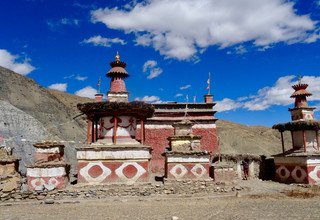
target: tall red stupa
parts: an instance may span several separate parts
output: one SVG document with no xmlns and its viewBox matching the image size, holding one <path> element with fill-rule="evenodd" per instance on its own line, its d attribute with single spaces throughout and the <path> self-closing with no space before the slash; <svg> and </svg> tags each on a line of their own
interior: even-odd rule
<svg viewBox="0 0 320 220">
<path fill-rule="evenodd" d="M 126 89 L 125 80 L 129 75 L 125 69 L 127 63 L 120 61 L 120 56 L 118 52 L 117 53 L 115 59 L 115 60 L 110 63 L 111 69 L 107 72 L 107 77 L 111 78 L 110 85 L 110 89 L 108 93 L 107 94 L 108 101 L 113 102 L 128 102 L 128 94 L 129 94 Z"/>
<path fill-rule="evenodd" d="M 107 74 L 111 79 L 109 92 L 107 94 L 107 101 L 96 100 L 96 102 L 91 102 L 82 104 L 78 104 L 78 109 L 86 115 L 88 119 L 88 129 L 87 133 L 88 141 L 87 145 L 77 148 L 78 172 L 78 183 L 98 184 L 119 183 L 149 182 L 149 164 L 151 156 L 151 147 L 144 145 L 145 120 L 153 115 L 154 109 L 151 104 L 136 101 L 132 102 L 128 102 L 128 94 L 124 81 L 129 75 L 125 69 L 127 63 L 121 62 L 118 52 L 114 61 L 110 63 L 111 67 Z M 141 142 L 136 141 L 137 123 L 141 126 L 140 132 Z"/>
<path fill-rule="evenodd" d="M 301 77 L 299 77 L 298 83 L 292 86 L 295 91 L 290 97 L 295 99 L 294 108 L 289 108 L 291 115 L 291 122 L 277 124 L 272 127 L 280 131 L 282 140 L 283 150 L 282 154 L 275 155 L 274 161 L 275 159 L 276 172 L 275 177 L 277 181 L 288 183 L 297 183 L 320 184 L 320 155 L 319 136 L 320 122 L 314 119 L 314 112 L 315 108 L 308 106 L 307 97 L 313 95 L 307 91 L 308 84 L 301 83 Z M 292 139 L 292 149 L 285 151 L 283 137 L 283 131 L 290 131 Z"/>
</svg>

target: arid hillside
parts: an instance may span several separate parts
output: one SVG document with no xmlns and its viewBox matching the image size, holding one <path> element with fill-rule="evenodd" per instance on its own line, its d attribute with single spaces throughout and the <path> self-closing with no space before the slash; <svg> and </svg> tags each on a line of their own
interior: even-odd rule
<svg viewBox="0 0 320 220">
<path fill-rule="evenodd" d="M 20 170 L 25 173 L 25 166 L 32 163 L 34 151 L 33 144 L 36 142 L 46 140 L 56 140 L 65 141 L 65 154 L 67 159 L 74 165 L 75 151 L 75 147 L 80 143 L 85 141 L 85 131 L 79 122 L 80 118 L 73 120 L 74 114 L 68 104 L 68 107 L 61 101 L 54 96 L 47 90 L 36 83 L 36 82 L 29 78 L 18 74 L 0 66 L 0 136 L 5 140 L 6 144 L 13 148 L 13 153 L 18 155 L 23 160 L 20 164 Z M 72 166 L 72 171 L 74 170 L 74 166 Z"/>
<path fill-rule="evenodd" d="M 217 120 L 217 128 L 219 139 L 219 146 L 221 154 L 222 153 L 241 154 L 250 153 L 248 154 L 267 155 L 271 155 L 276 154 L 282 152 L 282 148 L 281 144 L 280 133 L 276 130 L 267 127 L 261 126 L 248 126 L 222 120 Z M 291 137 L 290 133 L 284 133 L 285 146 L 288 150 L 291 145 Z"/>
<path fill-rule="evenodd" d="M 78 103 L 94 101 L 91 99 L 79 97 L 74 95 L 52 90 L 48 90 L 40 86 L 33 80 L 2 67 L 0 68 L 0 140 L 4 139 L 7 145 L 13 147 L 13 152 L 23 159 L 20 166 L 20 171 L 25 172 L 25 166 L 32 163 L 34 151 L 33 144 L 40 141 L 47 140 L 57 140 L 64 141 L 66 146 L 65 153 L 67 160 L 71 163 L 72 167 L 71 172 L 75 173 L 75 148 L 85 142 L 86 134 L 86 123 L 83 116 L 78 116 L 81 114 L 76 107 Z M 269 155 L 281 152 L 281 147 L 280 134 L 270 128 L 259 126 L 246 126 L 222 120 L 218 120 L 217 126 L 220 143 L 220 153 L 231 153 L 235 154 L 239 153 L 262 154 Z M 290 140 L 290 136 L 286 136 L 286 141 Z M 289 147 L 289 142 L 285 144 Z"/>
</svg>

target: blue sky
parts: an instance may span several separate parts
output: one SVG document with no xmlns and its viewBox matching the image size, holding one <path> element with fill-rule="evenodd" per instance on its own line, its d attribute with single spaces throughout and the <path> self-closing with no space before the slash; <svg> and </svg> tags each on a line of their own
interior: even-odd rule
<svg viewBox="0 0 320 220">
<path fill-rule="evenodd" d="M 126 81 L 131 100 L 162 101 L 185 101 L 187 94 L 190 102 L 195 95 L 197 102 L 202 102 L 206 92 L 208 73 L 211 72 L 211 91 L 217 104 L 218 118 L 250 125 L 263 125 L 270 126 L 275 123 L 291 120 L 288 110 L 294 101 L 288 98 L 293 91 L 290 86 L 297 80 L 296 76 L 302 74 L 304 83 L 309 83 L 310 91 L 314 94 L 309 105 L 320 106 L 320 46 L 319 42 L 320 24 L 320 1 L 244 0 L 188 0 L 112 1 L 12 0 L 1 0 L 0 5 L 0 65 L 32 78 L 44 87 L 48 87 L 84 96 L 92 96 L 96 91 L 98 78 L 102 78 L 101 91 L 105 93 L 109 87 L 109 80 L 104 75 L 109 69 L 109 62 L 113 60 L 117 50 L 122 60 L 128 63 L 127 71 L 131 74 Z M 318 110 L 315 115 L 319 119 L 320 115 Z"/>
</svg>

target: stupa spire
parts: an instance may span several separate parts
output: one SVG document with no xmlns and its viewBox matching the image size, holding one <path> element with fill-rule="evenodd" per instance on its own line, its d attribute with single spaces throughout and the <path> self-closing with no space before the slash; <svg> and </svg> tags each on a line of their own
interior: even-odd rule
<svg viewBox="0 0 320 220">
<path fill-rule="evenodd" d="M 120 60 L 120 56 L 118 52 L 117 51 L 115 58 L 115 60 L 110 63 L 111 69 L 107 72 L 107 77 L 111 78 L 110 87 L 110 89 L 107 95 L 108 97 L 108 101 L 115 102 L 128 102 L 128 92 L 127 92 L 125 83 L 124 79 L 129 76 L 129 75 L 125 69 L 126 65 L 126 63 Z"/>
<path fill-rule="evenodd" d="M 292 86 L 292 88 L 296 91 L 289 97 L 295 99 L 295 108 L 299 108 L 308 107 L 307 98 L 307 97 L 312 95 L 311 93 L 306 90 L 308 86 L 308 84 L 304 84 L 300 81 L 302 81 L 302 78 L 299 74 L 298 79 L 298 83 Z"/>
</svg>

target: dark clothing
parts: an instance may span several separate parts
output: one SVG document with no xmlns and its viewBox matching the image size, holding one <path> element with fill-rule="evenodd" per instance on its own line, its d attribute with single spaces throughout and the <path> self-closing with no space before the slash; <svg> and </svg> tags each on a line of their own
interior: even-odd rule
<svg viewBox="0 0 320 220">
<path fill-rule="evenodd" d="M 244 169 L 249 169 L 249 163 L 245 161 L 242 161 L 243 170 Z"/>
<path fill-rule="evenodd" d="M 241 164 L 243 167 L 244 179 L 247 180 L 249 173 L 249 163 L 247 161 L 243 160 Z"/>
</svg>

